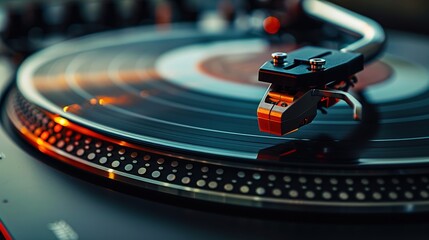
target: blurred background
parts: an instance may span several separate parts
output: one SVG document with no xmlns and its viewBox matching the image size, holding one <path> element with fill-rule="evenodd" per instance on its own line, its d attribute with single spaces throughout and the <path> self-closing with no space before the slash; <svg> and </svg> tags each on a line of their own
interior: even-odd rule
<svg viewBox="0 0 429 240">
<path fill-rule="evenodd" d="M 299 0 L 225 0 L 209 1 L 187 0 L 0 0 L 0 33 L 3 45 L 12 50 L 25 56 L 37 50 L 63 40 L 95 32 L 132 26 L 149 25 L 158 25 L 164 27 L 171 23 L 182 22 L 194 22 L 207 29 L 219 29 L 233 25 L 243 28 L 262 27 L 264 20 L 269 16 L 275 15 L 281 20 L 288 19 L 288 16 L 293 15 L 294 7 Z M 331 0 L 336 4 L 370 17 L 382 24 L 385 28 L 421 34 L 429 34 L 429 1 L 425 0 L 399 1 L 379 0 Z"/>
<path fill-rule="evenodd" d="M 396 1 L 382 0 L 361 0 L 357 1 L 353 0 L 332 0 L 329 2 L 332 2 L 352 10 L 366 16 L 368 16 L 382 24 L 386 28 L 408 31 L 425 34 L 429 34 L 429 1 L 425 0 Z"/>
</svg>

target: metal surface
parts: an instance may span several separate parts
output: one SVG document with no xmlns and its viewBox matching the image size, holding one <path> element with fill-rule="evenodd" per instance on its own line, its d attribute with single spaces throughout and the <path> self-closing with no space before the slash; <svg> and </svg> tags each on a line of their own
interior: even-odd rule
<svg viewBox="0 0 429 240">
<path fill-rule="evenodd" d="M 353 33 L 359 35 L 360 39 L 353 43 L 341 49 L 342 51 L 349 52 L 355 52 L 362 53 L 365 57 L 365 61 L 371 61 L 382 49 L 385 42 L 385 34 L 383 28 L 376 22 L 368 18 L 328 2 L 315 0 L 303 0 L 302 5 L 303 11 L 309 16 L 325 23 L 328 23 L 340 28 L 347 32 Z"/>
<path fill-rule="evenodd" d="M 352 95 L 345 93 L 357 82 L 354 76 L 357 72 L 363 69 L 363 58 L 361 54 L 353 53 L 346 53 L 324 48 L 307 46 L 291 52 L 288 60 L 283 62 L 281 65 L 274 61 L 268 61 L 259 68 L 258 81 L 271 83 L 267 91 L 260 101 L 257 112 L 259 129 L 264 132 L 276 135 L 282 135 L 294 132 L 303 126 L 312 122 L 316 115 L 318 109 L 323 110 L 333 106 L 341 99 L 346 100 L 349 105 L 355 109 L 354 119 L 358 121 L 361 109 L 360 103 Z M 344 91 L 344 95 L 339 93 Z"/>
<path fill-rule="evenodd" d="M 353 110 L 353 119 L 358 120 L 362 119 L 362 107 L 361 103 L 350 94 L 346 92 L 337 90 L 322 90 L 316 89 L 311 93 L 315 96 L 326 97 L 330 97 L 344 100 Z"/>
<path fill-rule="evenodd" d="M 315 71 L 323 69 L 325 64 L 326 64 L 326 60 L 322 58 L 313 58 L 309 60 L 310 65 L 311 69 L 311 70 Z"/>
<path fill-rule="evenodd" d="M 289 65 L 283 67 L 283 61 L 279 63 L 276 58 L 271 62 L 265 63 L 260 69 L 259 80 L 273 83 L 268 88 L 267 92 L 262 98 L 257 111 L 258 120 L 258 124 L 261 131 L 277 135 L 287 134 L 295 131 L 302 126 L 312 122 L 316 114 L 318 101 L 309 101 L 300 96 L 308 97 L 309 95 L 305 93 L 313 88 L 328 89 L 347 91 L 349 87 L 355 84 L 350 78 L 357 70 L 350 72 L 344 77 L 340 69 L 336 70 L 329 80 L 333 82 L 338 78 L 344 78 L 340 80 L 346 82 L 347 87 L 340 89 L 333 86 L 325 86 L 320 82 L 327 81 L 317 73 L 324 72 L 326 60 L 322 58 L 323 54 L 317 57 L 297 58 L 289 62 Z M 353 52 L 363 54 L 367 62 L 376 56 L 381 50 L 385 41 L 384 30 L 375 21 L 330 3 L 322 1 L 310 0 L 305 0 L 300 3 L 305 14 L 320 21 L 324 24 L 329 24 L 339 28 L 348 33 L 358 35 L 360 39 L 342 48 L 341 52 Z M 294 96 L 294 101 L 286 102 L 280 100 L 276 101 L 269 97 L 272 92 L 280 92 L 284 95 L 290 95 Z M 296 70 L 307 58 L 310 69 L 301 70 L 301 74 L 295 74 Z M 331 59 L 336 62 L 341 62 L 341 54 L 337 54 L 337 58 Z M 359 102 L 350 95 L 345 99 L 353 99 L 353 102 Z M 296 85 L 307 85 L 307 88 L 297 88 Z M 298 79 L 302 75 L 307 76 L 305 79 Z M 356 114 L 356 107 L 355 110 L 355 119 L 359 119 Z M 337 101 L 333 97 L 330 102 Z M 326 107 L 333 106 L 329 102 Z M 334 68 L 328 69 L 326 70 L 334 71 Z M 348 67 L 349 71 L 354 68 Z M 319 82 L 318 86 L 314 82 Z M 329 94 L 335 96 L 338 94 Z"/>
<path fill-rule="evenodd" d="M 287 59 L 287 53 L 281 52 L 276 52 L 271 54 L 274 66 L 275 65 L 276 65 L 280 66 L 284 64 L 285 62 L 286 57 Z"/>
</svg>

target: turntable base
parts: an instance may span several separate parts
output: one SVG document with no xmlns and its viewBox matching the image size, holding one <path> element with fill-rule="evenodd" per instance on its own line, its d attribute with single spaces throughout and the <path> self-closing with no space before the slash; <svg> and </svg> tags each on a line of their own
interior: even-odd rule
<svg viewBox="0 0 429 240">
<path fill-rule="evenodd" d="M 265 86 L 257 85 L 249 72 L 244 80 L 225 69 L 225 75 L 212 75 L 227 60 L 233 66 L 254 66 L 243 52 L 219 52 L 219 46 L 234 50 L 237 43 L 249 44 L 257 55 L 273 49 L 269 42 L 236 31 L 232 34 L 205 35 L 186 28 L 148 35 L 154 29 L 140 28 L 121 32 L 129 37 L 119 41 L 100 41 L 118 33 L 105 33 L 71 41 L 42 51 L 25 62 L 16 78 L 2 81 L 2 112 L 0 178 L 2 185 L 0 209 L 2 221 L 16 239 L 25 239 L 40 235 L 44 239 L 54 239 L 62 234 L 85 239 L 102 238 L 185 238 L 276 238 L 280 236 L 298 236 L 313 237 L 319 233 L 334 239 L 359 238 L 367 234 L 402 239 L 412 232 L 414 236 L 425 236 L 427 224 L 402 225 L 401 219 L 418 220 L 420 214 L 427 213 L 429 205 L 429 161 L 427 117 L 429 78 L 426 67 L 419 63 L 428 61 L 427 56 L 415 54 L 416 49 L 427 49 L 427 39 L 393 35 L 385 57 L 362 72 L 358 95 L 365 104 L 366 114 L 362 123 L 350 122 L 348 107 L 337 105 L 326 115 L 319 116 L 313 124 L 285 137 L 274 137 L 258 132 L 254 111 Z M 182 67 L 172 68 L 180 63 L 195 67 L 198 71 L 184 71 Z M 386 213 L 389 217 L 389 226 L 377 220 Z M 369 224 L 355 223 L 369 217 L 373 220 Z M 205 45 L 209 49 L 203 57 L 200 50 Z M 154 42 L 167 49 L 151 48 Z M 240 89 L 236 92 L 225 91 L 233 87 Z M 414 51 L 401 51 L 405 45 Z"/>
<path fill-rule="evenodd" d="M 407 212 L 411 204 L 414 212 L 426 212 L 429 206 L 428 145 L 429 129 L 425 127 L 428 121 L 427 114 L 429 78 L 425 67 L 412 61 L 420 60 L 411 53 L 405 54 L 394 44 L 400 44 L 402 40 L 393 38 L 384 58 L 370 66 L 362 73 L 358 95 L 364 105 L 363 121 L 357 123 L 349 118 L 350 111 L 345 105 L 334 106 L 327 115 L 318 116 L 313 123 L 297 132 L 281 137 L 272 136 L 258 131 L 255 109 L 266 88 L 255 81 L 256 77 L 248 73 L 241 78 L 233 74 L 234 69 L 255 69 L 255 62 L 248 59 L 256 59 L 277 46 L 259 36 L 237 30 L 215 33 L 205 33 L 190 26 L 181 25 L 159 33 L 152 27 L 146 27 L 109 32 L 69 41 L 39 52 L 25 61 L 18 72 L 16 88 L 11 90 L 6 102 L 7 115 L 15 129 L 41 152 L 65 163 L 103 177 L 126 184 L 136 190 L 149 190 L 187 198 L 257 208 L 293 211 L 369 213 L 390 212 Z M 427 40 L 409 39 L 419 51 L 427 47 Z M 224 62 L 229 63 L 230 70 L 213 72 Z M 108 40 L 117 35 L 124 36 L 114 41 Z M 419 55 L 422 63 L 427 56 Z M 242 50 L 253 49 L 249 54 Z"/>
</svg>

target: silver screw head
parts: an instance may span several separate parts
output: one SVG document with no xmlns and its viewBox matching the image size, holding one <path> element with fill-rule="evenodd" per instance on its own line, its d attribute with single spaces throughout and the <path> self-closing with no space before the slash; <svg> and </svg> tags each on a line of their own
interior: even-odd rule
<svg viewBox="0 0 429 240">
<path fill-rule="evenodd" d="M 325 64 L 326 64 L 326 60 L 322 58 L 313 58 L 309 60 L 311 70 L 318 70 L 323 69 Z"/>
<path fill-rule="evenodd" d="M 287 57 L 287 53 L 283 52 L 275 52 L 271 54 L 273 62 L 273 64 L 277 66 L 278 65 L 283 65 L 285 61 L 285 60 Z"/>
</svg>

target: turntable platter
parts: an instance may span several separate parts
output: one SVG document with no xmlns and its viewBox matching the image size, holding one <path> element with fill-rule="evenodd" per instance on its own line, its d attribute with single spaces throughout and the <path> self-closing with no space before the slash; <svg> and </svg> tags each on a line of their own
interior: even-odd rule
<svg viewBox="0 0 429 240">
<path fill-rule="evenodd" d="M 16 89 L 9 99 L 8 113 L 13 123 L 22 134 L 42 151 L 73 165 L 91 167 L 96 173 L 141 187 L 172 193 L 168 188 L 179 189 L 179 195 L 244 205 L 284 208 L 297 204 L 295 200 L 302 200 L 301 204 L 312 206 L 377 206 L 397 206 L 400 211 L 405 202 L 414 202 L 426 210 L 429 196 L 426 173 L 429 156 L 428 101 L 429 79 L 428 68 L 420 63 L 429 61 L 428 56 L 416 53 L 429 51 L 428 39 L 411 38 L 405 40 L 394 34 L 384 57 L 371 65 L 359 76 L 358 95 L 365 106 L 363 122 L 350 121 L 350 109 L 340 104 L 329 110 L 329 114 L 318 116 L 312 124 L 284 137 L 276 137 L 259 132 L 255 111 L 266 87 L 257 83 L 257 69 L 274 48 L 290 49 L 297 48 L 293 43 L 278 46 L 259 36 L 239 31 L 204 33 L 192 27 L 181 26 L 157 31 L 153 28 L 130 29 L 98 34 L 63 43 L 42 51 L 28 59 L 19 70 Z M 410 47 L 403 51 L 403 43 Z"/>
</svg>

